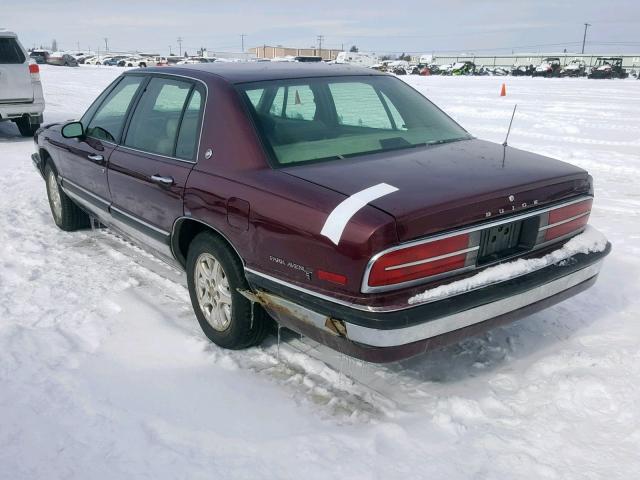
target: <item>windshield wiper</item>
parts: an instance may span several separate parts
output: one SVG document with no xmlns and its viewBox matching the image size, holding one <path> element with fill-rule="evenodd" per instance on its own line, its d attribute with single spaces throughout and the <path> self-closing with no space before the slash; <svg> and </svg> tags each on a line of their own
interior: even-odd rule
<svg viewBox="0 0 640 480">
<path fill-rule="evenodd" d="M 436 140 L 428 142 L 428 145 L 435 145 L 449 143 L 465 140 L 469 139 L 471 137 L 457 137 L 459 138 L 446 139 Z"/>
</svg>

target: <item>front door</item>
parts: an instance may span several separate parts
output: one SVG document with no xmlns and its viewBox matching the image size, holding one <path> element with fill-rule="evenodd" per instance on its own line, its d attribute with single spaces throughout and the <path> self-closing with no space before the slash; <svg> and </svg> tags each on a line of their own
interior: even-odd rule
<svg viewBox="0 0 640 480">
<path fill-rule="evenodd" d="M 59 170 L 65 188 L 94 206 L 106 211 L 110 202 L 110 197 L 107 179 L 107 164 L 123 130 L 128 111 L 136 94 L 146 79 L 141 76 L 125 76 L 114 86 L 103 94 L 82 119 L 85 134 L 84 138 L 65 139 L 63 143 L 57 146 L 61 148 Z"/>
<path fill-rule="evenodd" d="M 112 202 L 111 211 L 114 218 L 131 228 L 128 232 L 162 253 L 169 254 L 169 240 L 174 221 L 183 215 L 183 193 L 188 176 L 196 160 L 204 102 L 204 88 L 195 82 L 183 78 L 162 75 L 151 77 L 132 114 L 121 143 L 111 155 L 108 166 L 108 179 Z"/>
</svg>

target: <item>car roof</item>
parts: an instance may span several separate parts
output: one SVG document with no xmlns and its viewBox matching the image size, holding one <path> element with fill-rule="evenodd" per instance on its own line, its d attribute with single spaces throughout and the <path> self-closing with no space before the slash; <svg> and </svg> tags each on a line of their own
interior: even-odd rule
<svg viewBox="0 0 640 480">
<path fill-rule="evenodd" d="M 187 70 L 206 73 L 220 77 L 233 84 L 262 81 L 317 77 L 344 76 L 361 76 L 365 75 L 374 76 L 387 74 L 370 69 L 341 64 L 278 62 L 216 62 L 152 68 L 146 70 L 156 73 L 164 73 L 185 74 Z"/>
<path fill-rule="evenodd" d="M 13 37 L 17 38 L 17 34 L 14 32 L 4 29 L 0 28 L 0 36 L 5 37 Z"/>
</svg>

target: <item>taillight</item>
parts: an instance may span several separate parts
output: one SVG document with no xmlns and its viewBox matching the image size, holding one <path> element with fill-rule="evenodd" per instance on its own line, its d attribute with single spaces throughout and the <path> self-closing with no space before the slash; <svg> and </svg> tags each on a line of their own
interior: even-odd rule
<svg viewBox="0 0 640 480">
<path fill-rule="evenodd" d="M 478 249 L 478 247 L 469 247 L 469 234 L 462 234 L 442 239 L 397 249 L 383 255 L 376 259 L 370 269 L 367 281 L 367 287 L 378 287 L 389 286 L 424 278 L 463 268 L 467 260 L 467 254 Z"/>
<path fill-rule="evenodd" d="M 592 198 L 586 200 L 553 210 L 549 212 L 548 223 L 544 228 L 545 230 L 544 241 L 549 241 L 580 230 L 584 228 L 588 221 L 592 205 Z"/>
<path fill-rule="evenodd" d="M 39 65 L 35 63 L 30 63 L 28 67 L 31 78 L 34 81 L 40 81 L 40 74 Z"/>
</svg>

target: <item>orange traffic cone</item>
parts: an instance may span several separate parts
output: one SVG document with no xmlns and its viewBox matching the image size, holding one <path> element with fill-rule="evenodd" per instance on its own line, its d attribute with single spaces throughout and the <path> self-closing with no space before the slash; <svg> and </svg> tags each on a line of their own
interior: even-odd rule
<svg viewBox="0 0 640 480">
<path fill-rule="evenodd" d="M 507 84 L 503 83 L 501 89 L 500 96 L 502 97 L 506 96 L 506 85 Z"/>
</svg>

